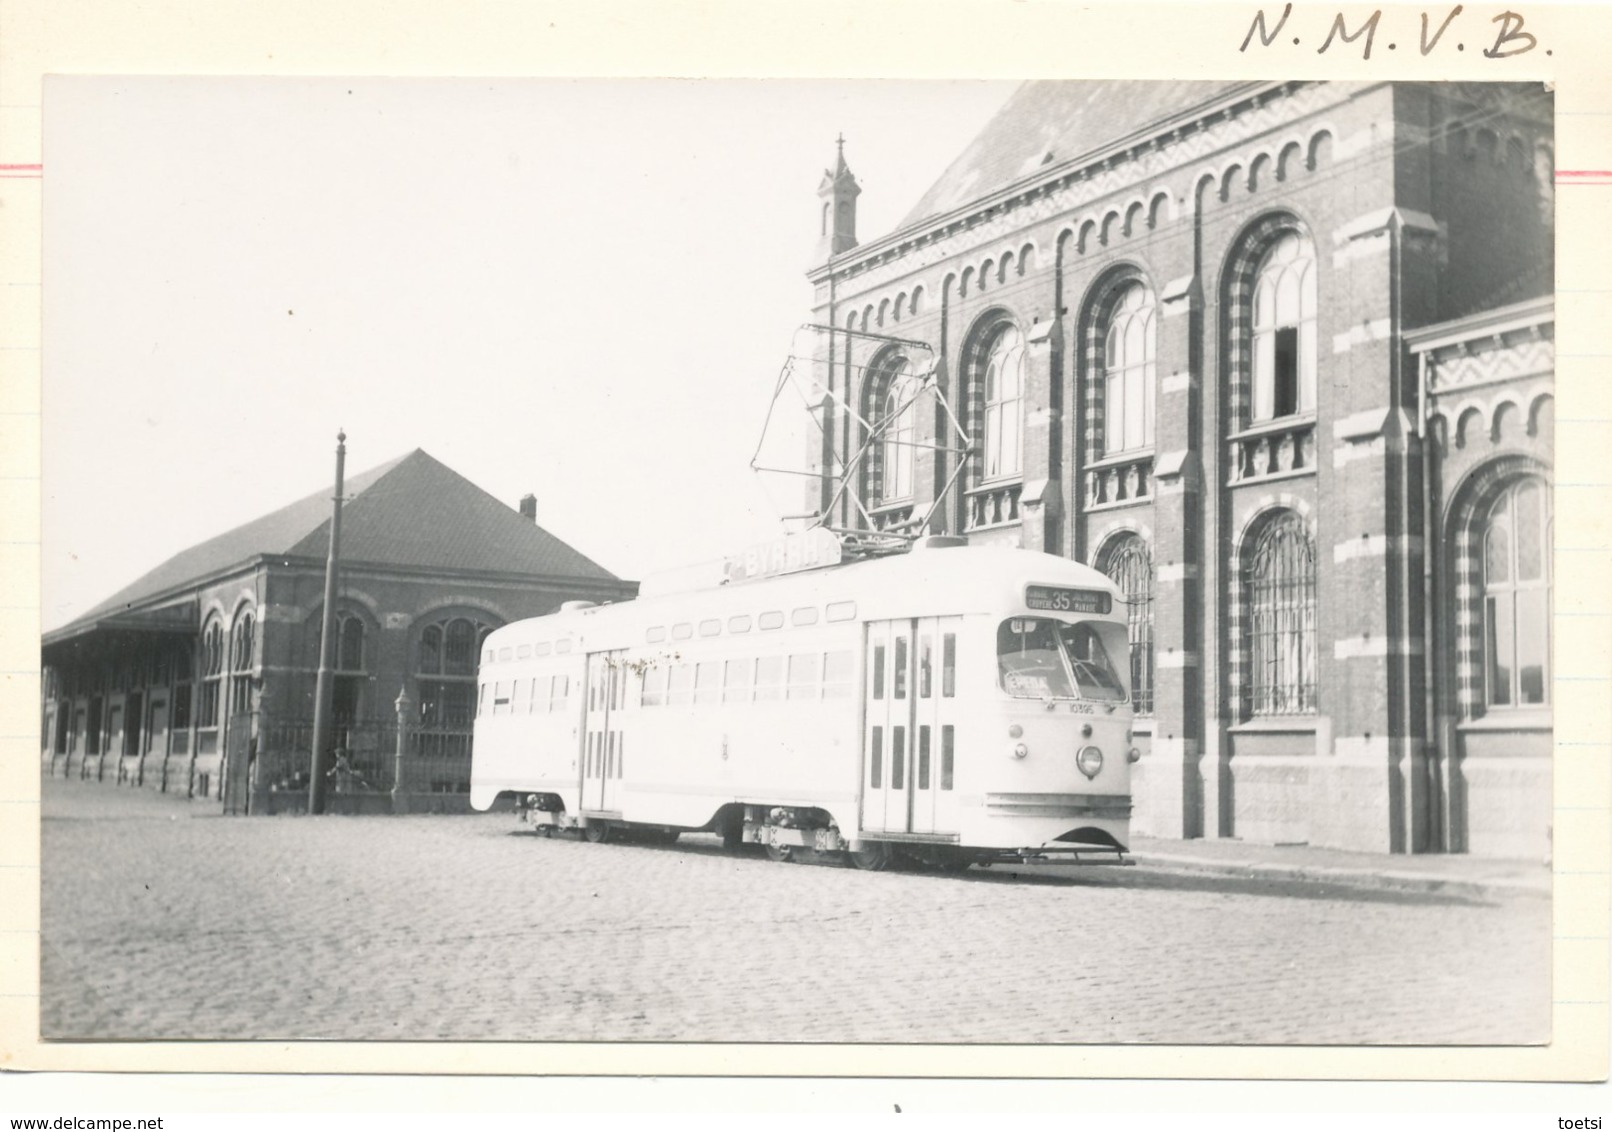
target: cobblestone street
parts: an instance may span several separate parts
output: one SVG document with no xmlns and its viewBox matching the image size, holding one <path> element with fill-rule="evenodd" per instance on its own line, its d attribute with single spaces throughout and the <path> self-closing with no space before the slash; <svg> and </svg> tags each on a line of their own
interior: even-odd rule
<svg viewBox="0 0 1612 1132">
<path fill-rule="evenodd" d="M 1528 892 L 1476 898 L 1206 875 L 1152 868 L 869 873 L 725 854 L 711 837 L 689 837 L 673 848 L 586 843 L 519 832 L 513 816 L 221 818 L 210 809 L 131 789 L 48 780 L 44 783 L 41 1032 L 46 1039 L 395 1039 L 1167 1043 L 1509 1043 L 1549 1039 L 1550 901 Z"/>
</svg>

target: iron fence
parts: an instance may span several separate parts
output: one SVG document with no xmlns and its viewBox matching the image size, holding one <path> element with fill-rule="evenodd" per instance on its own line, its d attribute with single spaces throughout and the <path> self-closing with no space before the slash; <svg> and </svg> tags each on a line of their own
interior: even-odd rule
<svg viewBox="0 0 1612 1132">
<path fill-rule="evenodd" d="M 398 726 L 395 719 L 353 722 L 334 725 L 323 762 L 327 791 L 336 794 L 391 793 L 398 784 Z M 461 794 L 469 793 L 471 734 L 469 726 L 449 734 L 439 727 L 426 736 L 411 728 L 405 734 L 401 767 L 404 791 L 412 793 Z M 253 779 L 259 791 L 283 793 L 307 791 L 310 776 L 313 727 L 309 720 L 286 721 L 261 718 L 258 725 Z"/>
</svg>

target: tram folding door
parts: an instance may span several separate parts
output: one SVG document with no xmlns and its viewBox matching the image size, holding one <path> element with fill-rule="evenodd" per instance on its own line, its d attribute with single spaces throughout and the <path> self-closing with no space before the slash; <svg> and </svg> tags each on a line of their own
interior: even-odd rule
<svg viewBox="0 0 1612 1132">
<path fill-rule="evenodd" d="M 587 685 L 583 743 L 581 810 L 613 812 L 619 809 L 624 765 L 624 724 L 628 671 L 623 665 L 624 652 L 590 654 L 587 659 Z"/>
<path fill-rule="evenodd" d="M 962 617 L 945 617 L 869 623 L 866 646 L 866 721 L 864 730 L 862 827 L 863 831 L 943 836 L 958 833 L 958 810 L 955 789 L 956 726 L 958 719 L 957 659 Z"/>
</svg>

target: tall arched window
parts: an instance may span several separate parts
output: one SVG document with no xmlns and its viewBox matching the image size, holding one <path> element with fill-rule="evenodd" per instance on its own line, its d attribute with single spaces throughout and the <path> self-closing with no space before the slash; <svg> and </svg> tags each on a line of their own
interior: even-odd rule
<svg viewBox="0 0 1612 1132">
<path fill-rule="evenodd" d="M 430 623 L 422 630 L 418 645 L 416 671 L 420 718 L 419 748 L 422 755 L 468 757 L 477 697 L 476 670 L 481 642 L 494 627 L 480 620 L 459 616 Z"/>
<path fill-rule="evenodd" d="M 218 725 L 220 691 L 225 655 L 223 631 L 220 621 L 215 617 L 209 621 L 202 634 L 200 663 L 201 683 L 195 723 L 199 729 L 210 729 Z"/>
<path fill-rule="evenodd" d="M 1535 706 L 1549 703 L 1551 578 L 1549 546 L 1551 518 L 1549 496 L 1542 479 L 1530 476 L 1513 481 L 1493 501 L 1482 524 L 1482 580 L 1485 704 L 1490 708 Z"/>
<path fill-rule="evenodd" d="M 986 480 L 1010 478 L 1022 474 L 1023 389 L 1025 362 L 1024 337 L 1013 324 L 1005 324 L 997 333 L 986 354 L 981 383 L 983 398 L 984 453 L 983 476 Z"/>
<path fill-rule="evenodd" d="M 1265 254 L 1259 266 L 1254 287 L 1252 319 L 1252 419 L 1254 423 L 1316 410 L 1316 261 L 1313 243 L 1305 236 L 1290 230 L 1279 236 Z"/>
<path fill-rule="evenodd" d="M 884 427 L 881 439 L 881 479 L 874 497 L 880 504 L 910 499 L 914 489 L 916 397 L 918 382 L 909 360 L 903 357 L 893 363 L 886 382 L 882 403 L 879 408 L 879 418 Z"/>
<path fill-rule="evenodd" d="M 230 663 L 231 671 L 231 685 L 230 708 L 231 713 L 251 711 L 252 705 L 252 672 L 254 661 L 255 618 L 251 610 L 242 610 L 237 616 L 231 637 Z"/>
<path fill-rule="evenodd" d="M 1156 387 L 1155 366 L 1155 303 L 1150 289 L 1138 280 L 1125 286 L 1113 303 L 1104 340 L 1103 369 L 1103 447 L 1106 454 L 1126 452 L 1153 446 Z"/>
<path fill-rule="evenodd" d="M 335 673 L 332 688 L 332 720 L 339 726 L 350 726 L 362 718 L 362 694 L 367 681 L 365 673 L 365 623 L 356 613 L 344 612 L 337 615 L 334 632 L 334 665 Z"/>
<path fill-rule="evenodd" d="M 1130 646 L 1130 662 L 1132 701 L 1135 712 L 1140 715 L 1151 715 L 1154 709 L 1153 594 L 1153 571 L 1147 546 L 1138 535 L 1126 535 L 1107 550 L 1102 561 L 1102 569 L 1118 586 L 1125 602 Z"/>
<path fill-rule="evenodd" d="M 1252 715 L 1312 714 L 1316 707 L 1316 604 L 1314 547 L 1304 522 L 1293 512 L 1283 510 L 1264 523 L 1245 562 L 1245 606 L 1248 612 L 1247 646 L 1249 662 L 1247 706 Z"/>
</svg>

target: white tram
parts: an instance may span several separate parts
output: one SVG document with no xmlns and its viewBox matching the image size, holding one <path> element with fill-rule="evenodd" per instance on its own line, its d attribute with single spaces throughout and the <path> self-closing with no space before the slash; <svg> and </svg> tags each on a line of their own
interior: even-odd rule
<svg viewBox="0 0 1612 1132">
<path fill-rule="evenodd" d="M 881 868 L 898 853 L 948 868 L 995 860 L 1123 862 L 1128 833 L 1132 747 L 1125 616 L 1113 583 L 1088 567 L 1054 556 L 929 538 L 908 553 L 604 606 L 575 608 L 505 626 L 485 640 L 474 734 L 471 803 L 483 811 L 501 796 L 514 796 L 525 820 L 546 827 L 579 829 L 596 841 L 621 833 L 671 841 L 681 831 L 716 830 L 729 845 L 758 841 L 781 859 L 797 851 L 846 852 L 862 867 Z"/>
</svg>

